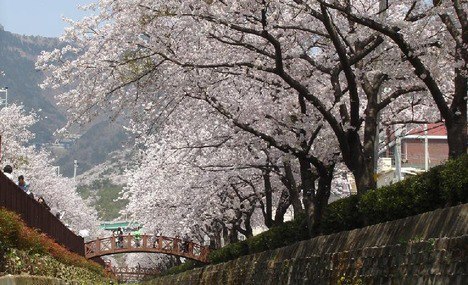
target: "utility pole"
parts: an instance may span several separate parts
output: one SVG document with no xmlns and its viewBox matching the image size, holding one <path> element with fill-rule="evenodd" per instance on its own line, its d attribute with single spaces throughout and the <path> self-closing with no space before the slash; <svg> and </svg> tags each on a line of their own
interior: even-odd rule
<svg viewBox="0 0 468 285">
<path fill-rule="evenodd" d="M 379 154 L 380 136 L 380 112 L 377 111 L 376 118 L 376 131 L 374 139 L 374 176 L 377 177 L 378 171 Z M 386 16 L 386 11 L 388 7 L 388 0 L 380 0 L 379 5 L 379 16 L 381 21 L 385 20 Z M 377 94 L 377 99 L 376 97 L 377 104 L 379 104 L 381 100 L 381 90 L 379 90 Z"/>
<path fill-rule="evenodd" d="M 396 135 L 396 139 L 394 156 L 395 158 L 395 176 L 398 182 L 402 180 L 401 165 L 401 136 L 402 130 L 397 130 Z"/>
<path fill-rule="evenodd" d="M 74 160 L 74 176 L 73 177 L 76 182 L 76 176 L 77 172 L 78 164 L 77 160 Z"/>
<path fill-rule="evenodd" d="M 7 107 L 8 105 L 8 87 L 4 87 L 0 89 L 0 93 L 5 93 L 5 97 L 4 98 L 0 98 L 0 106 L 2 106 Z"/>
<path fill-rule="evenodd" d="M 1 108 L 4 104 L 4 107 L 7 107 L 8 103 L 8 87 L 4 87 L 0 89 L 0 93 L 5 93 L 5 97 L 4 99 L 0 97 L 0 106 Z M 0 133 L 0 163 L 2 159 L 2 137 Z"/>
<path fill-rule="evenodd" d="M 428 140 L 428 134 L 427 130 L 428 130 L 427 124 L 424 124 L 424 140 L 425 160 L 425 171 L 428 171 L 429 169 L 429 157 Z"/>
</svg>

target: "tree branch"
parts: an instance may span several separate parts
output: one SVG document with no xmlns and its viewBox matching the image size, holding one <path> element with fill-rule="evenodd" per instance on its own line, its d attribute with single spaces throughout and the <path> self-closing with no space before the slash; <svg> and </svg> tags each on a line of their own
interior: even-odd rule
<svg viewBox="0 0 468 285">
<path fill-rule="evenodd" d="M 378 105 L 378 111 L 380 111 L 383 109 L 396 99 L 401 96 L 409 93 L 416 92 L 424 91 L 427 89 L 421 86 L 414 86 L 412 87 L 399 89 L 395 91 L 387 97 L 381 101 Z"/>
</svg>

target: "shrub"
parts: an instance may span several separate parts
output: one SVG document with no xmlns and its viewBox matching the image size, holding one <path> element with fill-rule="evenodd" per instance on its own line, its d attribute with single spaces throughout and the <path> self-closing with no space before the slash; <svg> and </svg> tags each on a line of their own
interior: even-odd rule
<svg viewBox="0 0 468 285">
<path fill-rule="evenodd" d="M 446 163 L 444 168 L 440 172 L 441 183 L 440 184 L 442 195 L 445 200 L 450 205 L 454 205 L 468 202 L 468 155 L 467 155 L 455 160 L 450 160 Z"/>
<path fill-rule="evenodd" d="M 328 205 L 323 217 L 322 224 L 322 231 L 326 234 L 335 232 L 343 230 L 350 230 L 362 226 L 361 220 L 359 216 L 358 203 L 359 201 L 357 196 L 351 196 L 336 201 Z"/>
<path fill-rule="evenodd" d="M 15 275 L 26 274 L 52 277 L 69 280 L 75 280 L 80 282 L 80 284 L 109 284 L 109 280 L 104 278 L 100 275 L 88 270 L 84 268 L 63 264 L 51 256 L 38 254 L 33 254 L 27 251 L 10 248 L 5 255 L 5 262 L 4 266 L 5 272 Z"/>
<path fill-rule="evenodd" d="M 202 267 L 204 264 L 197 261 L 191 260 L 189 260 L 177 266 L 175 266 L 166 271 L 163 275 L 171 275 L 181 273 L 190 270 L 200 267 Z"/>
<path fill-rule="evenodd" d="M 299 219 L 294 221 L 290 221 L 285 223 L 278 226 L 273 227 L 269 230 L 247 240 L 249 247 L 249 253 L 254 253 L 277 248 L 285 246 L 294 242 L 308 238 L 308 233 L 307 228 L 304 222 L 304 216 Z"/>
<path fill-rule="evenodd" d="M 219 263 L 234 259 L 242 256 L 285 246 L 298 241 L 303 240 L 308 238 L 308 231 L 303 217 L 300 217 L 293 221 L 289 221 L 277 226 L 273 227 L 269 230 L 259 234 L 246 240 L 228 245 L 220 249 L 212 251 L 209 256 L 210 263 Z"/>
<path fill-rule="evenodd" d="M 370 225 L 398 219 L 430 211 L 450 205 L 454 205 L 467 202 L 468 190 L 468 156 L 466 155 L 454 160 L 449 160 L 446 164 L 431 168 L 428 172 L 412 177 L 406 179 L 400 182 L 374 190 L 368 192 L 362 196 L 357 205 L 359 217 L 363 217 L 366 225 Z M 336 211 L 337 207 L 333 207 L 331 203 L 328 211 Z M 338 227 L 337 230 L 344 230 L 346 229 Z"/>
<path fill-rule="evenodd" d="M 215 263 L 219 263 L 233 259 L 250 253 L 249 248 L 249 244 L 248 246 L 247 241 L 240 241 L 242 242 L 233 243 L 223 247 L 223 248 L 216 250 L 215 250 L 210 253 L 208 259 L 209 257 L 210 262 Z"/>
<path fill-rule="evenodd" d="M 410 178 L 399 183 L 389 186 L 383 187 L 376 191 L 374 190 L 370 191 L 361 197 L 360 201 L 358 203 L 358 207 L 359 217 L 363 217 L 366 225 L 372 224 L 408 216 L 412 214 L 412 210 L 411 208 L 413 197 L 410 187 Z"/>
<path fill-rule="evenodd" d="M 22 226 L 21 233 L 18 237 L 18 248 L 21 249 L 26 249 L 32 253 L 45 253 L 47 252 L 46 243 L 38 232 L 28 227 L 23 224 Z"/>
<path fill-rule="evenodd" d="M 0 250 L 4 250 L 11 247 L 16 247 L 18 241 L 17 237 L 21 234 L 20 233 L 22 226 L 21 221 L 18 216 L 12 212 L 4 210 L 0 208 Z"/>
<path fill-rule="evenodd" d="M 28 227 L 25 224 L 18 215 L 13 212 L 0 208 L 0 255 L 6 254 L 7 250 L 9 253 L 13 249 L 24 251 L 31 255 L 51 256 L 56 260 L 64 264 L 87 269 L 101 276 L 107 276 L 107 274 L 100 265 L 83 257 L 69 251 L 57 243 L 46 235 Z"/>
</svg>

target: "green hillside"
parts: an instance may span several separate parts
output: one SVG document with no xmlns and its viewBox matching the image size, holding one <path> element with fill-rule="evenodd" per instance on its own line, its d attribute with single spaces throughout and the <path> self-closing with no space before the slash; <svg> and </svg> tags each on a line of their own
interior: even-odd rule
<svg viewBox="0 0 468 285">
<path fill-rule="evenodd" d="M 19 103 L 23 102 L 27 110 L 43 110 L 39 113 L 42 119 L 36 125 L 33 130 L 37 134 L 34 143 L 39 145 L 53 140 L 53 132 L 58 128 L 64 125 L 66 119 L 53 103 L 53 94 L 48 93 L 37 86 L 43 80 L 43 74 L 35 69 L 35 62 L 38 55 L 44 50 L 51 50 L 58 46 L 60 42 L 56 39 L 40 37 L 22 36 L 5 31 L 0 26 L 0 69 L 4 71 L 5 76 L 0 76 L 0 87 L 9 87 L 9 103 Z"/>
<path fill-rule="evenodd" d="M 126 200 L 116 200 L 119 196 L 119 194 L 123 187 L 112 183 L 109 179 L 95 180 L 91 185 L 81 186 L 78 187 L 78 191 L 81 196 L 86 199 L 92 197 L 94 197 L 93 205 L 96 209 L 98 211 L 99 219 L 105 221 L 110 221 L 119 218 L 119 211 L 123 209 L 127 205 L 128 201 Z"/>
<path fill-rule="evenodd" d="M 34 110 L 40 114 L 40 121 L 31 129 L 36 134 L 36 138 L 30 143 L 40 146 L 45 146 L 55 141 L 54 132 L 66 123 L 65 113 L 55 104 L 54 93 L 50 90 L 42 90 L 39 86 L 45 75 L 40 71 L 35 69 L 35 61 L 42 51 L 50 51 L 60 46 L 59 39 L 34 36 L 22 36 L 5 31 L 0 24 L 0 70 L 4 71 L 5 76 L 0 76 L 0 87 L 9 87 L 9 103 L 23 103 L 27 110 Z M 89 126 L 82 130 L 78 139 L 71 147 L 57 154 L 57 163 L 61 168 L 62 175 L 73 176 L 73 160 L 77 159 L 79 163 L 78 173 L 82 173 L 96 165 L 108 160 L 108 154 L 115 150 L 119 150 L 128 137 L 123 130 L 121 123 L 117 124 L 107 123 L 104 119 L 100 122 Z"/>
</svg>

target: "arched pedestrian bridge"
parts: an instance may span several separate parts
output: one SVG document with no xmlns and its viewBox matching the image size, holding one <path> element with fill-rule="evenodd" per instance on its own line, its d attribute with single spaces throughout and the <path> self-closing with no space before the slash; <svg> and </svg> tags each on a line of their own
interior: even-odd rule
<svg viewBox="0 0 468 285">
<path fill-rule="evenodd" d="M 177 256 L 199 261 L 204 263 L 208 263 L 209 248 L 189 241 L 184 241 L 179 238 L 175 238 L 162 236 L 146 235 L 136 236 L 128 234 L 120 237 L 116 236 L 101 238 L 85 243 L 85 257 L 89 259 L 95 257 L 123 253 L 148 252 L 159 253 Z"/>
<path fill-rule="evenodd" d="M 111 267 L 107 269 L 121 282 L 134 282 L 144 280 L 148 278 L 153 278 L 158 275 L 160 274 L 160 270 L 157 268 L 151 268 L 131 267 Z"/>
</svg>

